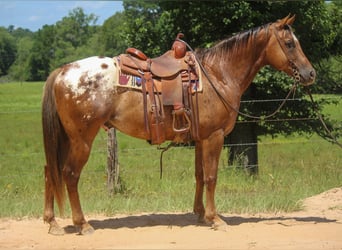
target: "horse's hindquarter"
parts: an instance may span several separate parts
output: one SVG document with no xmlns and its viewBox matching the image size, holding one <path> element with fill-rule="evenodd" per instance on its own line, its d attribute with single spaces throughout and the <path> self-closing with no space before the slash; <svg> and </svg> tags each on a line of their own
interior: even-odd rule
<svg viewBox="0 0 342 250">
<path fill-rule="evenodd" d="M 57 106 L 57 111 L 61 121 L 67 133 L 77 130 L 81 133 L 83 129 L 89 133 L 92 128 L 95 134 L 100 126 L 106 121 L 111 114 L 111 110 L 115 89 L 113 84 L 116 79 L 116 67 L 112 58 L 100 57 L 91 57 L 68 64 L 62 67 L 60 72 L 55 81 L 55 98 Z M 91 138 L 93 133 L 90 133 Z"/>
</svg>

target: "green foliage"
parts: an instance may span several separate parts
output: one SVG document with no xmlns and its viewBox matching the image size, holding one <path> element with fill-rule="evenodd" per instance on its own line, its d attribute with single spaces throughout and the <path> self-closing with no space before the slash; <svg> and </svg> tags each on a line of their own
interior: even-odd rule
<svg viewBox="0 0 342 250">
<path fill-rule="evenodd" d="M 11 65 L 15 60 L 16 52 L 15 40 L 14 39 L 7 30 L 1 27 L 0 28 L 0 76 L 5 75 L 7 74 L 8 70 Z"/>
<path fill-rule="evenodd" d="M 97 30 L 97 26 L 94 26 L 97 20 L 97 18 L 94 14 L 86 15 L 82 8 L 75 8 L 70 12 L 68 16 L 57 22 L 54 28 L 53 40 L 52 47 L 52 53 L 49 65 L 50 71 L 62 65 L 73 61 L 82 58 L 91 56 L 95 54 L 98 50 L 97 46 L 98 42 L 96 37 L 93 37 Z M 90 43 L 95 43 L 95 47 L 94 45 Z"/>
<path fill-rule="evenodd" d="M 102 46 L 102 54 L 104 55 L 111 56 L 118 55 L 124 52 L 128 46 L 126 45 L 125 38 L 125 14 L 118 12 L 111 17 L 106 20 L 102 26 L 100 32 L 101 40 L 100 38 L 100 43 Z"/>
<path fill-rule="evenodd" d="M 169 12 L 169 25 L 172 29 L 169 33 L 173 35 L 168 39 L 173 39 L 178 32 L 184 32 L 186 41 L 194 47 L 207 47 L 211 44 L 228 36 L 235 32 L 237 32 L 251 27 L 251 22 L 253 15 L 249 2 L 244 1 L 182 1 L 175 4 L 171 1 L 168 2 L 160 1 L 160 5 L 163 11 Z"/>
<path fill-rule="evenodd" d="M 50 62 L 54 52 L 53 43 L 54 45 L 54 32 L 55 34 L 54 26 L 50 25 L 44 25 L 42 29 L 38 30 L 34 37 L 34 41 L 32 49 L 29 58 L 29 69 L 28 67 L 29 75 L 29 80 L 37 81 L 38 80 L 46 79 L 46 78 L 50 72 Z"/>
<path fill-rule="evenodd" d="M 32 38 L 28 36 L 24 36 L 24 37 L 18 39 L 17 44 L 17 56 L 15 61 L 11 66 L 9 72 L 9 73 L 13 79 L 15 79 L 23 81 L 29 79 L 30 79 L 29 69 L 31 52 L 33 47 L 34 42 Z"/>
<path fill-rule="evenodd" d="M 59 39 L 71 44 L 75 48 L 80 46 L 84 44 L 87 39 L 91 36 L 95 28 L 93 25 L 97 22 L 97 18 L 94 14 L 86 15 L 83 10 L 83 9 L 78 7 L 72 10 L 67 17 L 65 17 L 60 21 L 57 22 L 55 27 L 56 35 Z"/>
<path fill-rule="evenodd" d="M 169 28 L 168 23 L 163 20 L 168 17 L 166 14 L 162 15 L 162 11 L 157 2 L 145 1 L 123 1 L 124 9 L 126 32 L 126 37 L 127 47 L 135 47 L 143 51 L 150 57 L 155 57 L 161 54 L 170 48 L 171 45 L 170 38 L 163 34 L 168 34 Z M 173 39 L 175 36 L 173 34 Z"/>
</svg>

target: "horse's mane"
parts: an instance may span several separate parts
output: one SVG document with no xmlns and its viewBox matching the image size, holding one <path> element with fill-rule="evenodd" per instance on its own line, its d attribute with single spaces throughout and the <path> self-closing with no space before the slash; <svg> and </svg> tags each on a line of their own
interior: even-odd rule
<svg viewBox="0 0 342 250">
<path fill-rule="evenodd" d="M 248 30 L 242 31 L 234 35 L 227 38 L 216 43 L 213 47 L 204 49 L 197 49 L 196 52 L 197 57 L 202 61 L 204 59 L 212 59 L 216 56 L 226 55 L 230 55 L 235 52 L 233 51 L 237 51 L 240 49 L 245 48 L 250 40 L 252 39 L 254 40 L 259 33 L 263 30 L 266 30 L 266 34 L 268 34 L 270 23 L 258 27 L 252 28 Z"/>
</svg>

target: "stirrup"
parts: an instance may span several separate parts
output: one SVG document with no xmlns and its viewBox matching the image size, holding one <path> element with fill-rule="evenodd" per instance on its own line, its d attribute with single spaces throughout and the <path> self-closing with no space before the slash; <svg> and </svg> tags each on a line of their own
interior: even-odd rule
<svg viewBox="0 0 342 250">
<path fill-rule="evenodd" d="M 174 132 L 179 133 L 183 133 L 189 131 L 191 126 L 191 121 L 185 111 L 184 108 L 182 108 L 178 110 L 174 110 L 172 111 L 173 119 L 173 128 Z M 182 128 L 176 128 L 175 124 L 176 116 L 176 115 L 178 116 L 183 115 L 185 118 L 187 126 Z"/>
</svg>

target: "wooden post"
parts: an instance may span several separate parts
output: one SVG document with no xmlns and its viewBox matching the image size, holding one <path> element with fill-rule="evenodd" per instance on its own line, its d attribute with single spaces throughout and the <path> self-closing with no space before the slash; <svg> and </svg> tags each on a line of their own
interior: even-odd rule
<svg viewBox="0 0 342 250">
<path fill-rule="evenodd" d="M 107 153 L 108 151 L 107 158 L 107 184 L 108 192 L 111 194 L 115 193 L 115 191 L 120 190 L 119 171 L 118 153 L 117 146 L 116 130 L 114 128 L 110 128 L 107 132 L 108 133 L 107 146 Z"/>
</svg>

